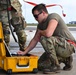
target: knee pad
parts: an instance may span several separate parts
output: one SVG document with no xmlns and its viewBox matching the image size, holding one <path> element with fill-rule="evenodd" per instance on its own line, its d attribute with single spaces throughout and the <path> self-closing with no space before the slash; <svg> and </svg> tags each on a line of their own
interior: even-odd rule
<svg viewBox="0 0 76 75">
<path fill-rule="evenodd" d="M 3 32 L 5 36 L 6 34 L 10 35 L 10 31 L 8 30 L 4 30 Z"/>
</svg>

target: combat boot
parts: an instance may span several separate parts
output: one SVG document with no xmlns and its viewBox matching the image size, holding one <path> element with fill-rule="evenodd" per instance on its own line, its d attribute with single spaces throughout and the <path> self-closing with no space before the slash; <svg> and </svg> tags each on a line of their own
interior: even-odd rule
<svg viewBox="0 0 76 75">
<path fill-rule="evenodd" d="M 72 61 L 73 63 L 73 57 L 71 56 L 67 58 L 66 59 L 64 63 L 65 65 L 63 68 L 63 70 L 69 71 L 70 70 L 73 68 Z"/>
<path fill-rule="evenodd" d="M 60 73 L 60 68 L 61 70 L 60 66 L 52 66 L 48 69 L 44 69 L 43 72 L 45 74 L 51 74 L 56 73 Z"/>
<path fill-rule="evenodd" d="M 40 57 L 38 61 L 38 69 L 39 71 L 43 71 L 43 69 L 48 68 L 50 68 L 51 62 L 49 58 L 48 60 L 47 53 L 45 51 Z M 46 67 L 46 65 L 47 65 L 47 66 Z"/>
</svg>

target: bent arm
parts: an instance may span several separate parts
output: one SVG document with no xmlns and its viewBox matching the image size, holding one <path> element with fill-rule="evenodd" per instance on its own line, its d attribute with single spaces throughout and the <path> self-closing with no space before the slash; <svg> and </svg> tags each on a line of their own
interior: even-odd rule
<svg viewBox="0 0 76 75">
<path fill-rule="evenodd" d="M 24 54 L 25 54 L 32 50 L 37 44 L 40 39 L 41 36 L 40 35 L 38 31 L 39 30 L 37 30 L 34 37 L 30 42 L 27 48 L 25 49 Z"/>
<path fill-rule="evenodd" d="M 52 36 L 58 24 L 58 23 L 55 19 L 51 19 L 53 20 L 50 20 L 48 26 L 46 30 L 40 30 L 41 35 L 47 37 L 48 37 Z"/>
</svg>

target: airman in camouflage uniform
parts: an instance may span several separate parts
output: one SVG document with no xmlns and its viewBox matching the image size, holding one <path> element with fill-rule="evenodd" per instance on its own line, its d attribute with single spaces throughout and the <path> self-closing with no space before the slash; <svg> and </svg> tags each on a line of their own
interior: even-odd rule
<svg viewBox="0 0 76 75">
<path fill-rule="evenodd" d="M 75 53 L 76 42 L 75 39 L 70 32 L 67 26 L 63 20 L 57 13 L 53 13 L 49 14 L 46 8 L 45 4 L 40 4 L 36 5 L 32 10 L 32 13 L 35 19 L 38 23 L 36 32 L 33 38 L 30 42 L 28 46 L 27 47 L 23 53 L 23 51 L 19 51 L 16 53 L 24 55 L 28 53 L 29 51 L 33 50 L 34 47 L 36 47 L 37 43 L 40 42 L 45 51 L 40 57 L 38 61 L 38 69 L 42 71 L 44 72 L 42 73 L 55 73 L 60 72 L 61 69 L 60 64 L 60 63 L 64 63 L 65 67 L 64 65 L 63 70 L 70 70 L 72 69 L 72 65 L 73 59 L 72 54 Z"/>
<path fill-rule="evenodd" d="M 17 0 L 10 0 L 11 5 L 10 3 L 11 6 L 11 10 L 10 13 L 9 11 L 11 24 L 14 28 L 14 32 L 16 32 L 18 38 L 18 42 L 19 44 L 20 50 L 23 50 L 24 46 L 25 48 L 26 38 L 26 34 L 24 30 L 26 26 L 26 24 L 24 20 L 24 17 L 22 15 L 21 5 L 19 1 Z M 7 45 L 9 45 L 10 39 L 10 32 L 8 20 L 7 9 L 7 0 L 0 0 L 0 19 L 2 23 L 3 27 L 4 38 Z"/>
</svg>

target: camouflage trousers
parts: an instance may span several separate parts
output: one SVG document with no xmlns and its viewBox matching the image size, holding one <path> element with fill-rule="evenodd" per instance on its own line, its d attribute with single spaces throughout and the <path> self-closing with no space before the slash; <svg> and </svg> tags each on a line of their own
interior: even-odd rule
<svg viewBox="0 0 76 75">
<path fill-rule="evenodd" d="M 13 26 L 18 38 L 18 43 L 21 51 L 22 50 L 23 50 L 26 44 L 26 34 L 24 30 L 25 28 L 24 29 L 22 24 L 25 24 L 21 22 L 22 20 L 23 19 L 19 20 L 19 18 L 22 16 L 20 16 L 16 14 L 15 15 L 16 11 L 12 10 L 13 11 L 9 12 L 11 19 L 15 18 L 15 22 L 17 22 L 17 25 L 16 23 L 14 27 L 14 23 L 11 22 L 12 27 Z M 2 23 L 3 30 L 4 38 L 5 41 L 7 45 L 9 45 L 10 39 L 10 30 L 8 20 L 7 10 L 2 10 L 4 11 L 0 11 L 0 20 Z M 10 19 L 10 21 L 11 21 L 11 20 Z"/>
<path fill-rule="evenodd" d="M 3 25 L 3 29 L 4 39 L 7 45 L 8 46 L 9 46 L 10 38 L 10 30 L 8 25 Z"/>
<path fill-rule="evenodd" d="M 50 65 L 60 65 L 61 60 L 63 63 L 66 59 L 67 58 L 72 55 L 73 52 L 74 54 L 74 46 L 66 41 L 64 38 L 58 37 L 51 37 L 47 38 L 42 36 L 40 41 L 45 51 L 40 57 L 38 61 L 38 69 L 41 70 L 45 68 L 48 68 L 52 66 Z"/>
<path fill-rule="evenodd" d="M 2 23 L 3 30 L 4 38 L 5 41 L 8 47 L 10 40 L 10 31 L 9 27 L 8 20 L 7 10 L 2 10 L 4 11 L 0 11 L 0 20 Z M 0 8 L 1 8 L 1 7 L 0 6 Z"/>
<path fill-rule="evenodd" d="M 22 16 L 18 15 L 18 13 L 14 11 L 12 11 L 11 14 L 12 14 L 11 23 L 14 29 L 14 33 L 15 31 L 18 38 L 18 42 L 20 49 L 20 50 L 24 51 L 24 49 L 26 45 L 26 35 L 25 30 L 26 24 L 23 22 L 25 22 Z M 13 8 L 13 10 L 14 10 L 14 9 Z M 16 14 L 15 15 L 15 13 L 16 13 Z"/>
<path fill-rule="evenodd" d="M 24 50 L 24 49 L 26 45 L 26 35 L 24 30 L 18 30 L 20 31 L 16 31 L 17 37 L 18 37 L 18 41 L 20 49 L 20 50 Z"/>
</svg>

